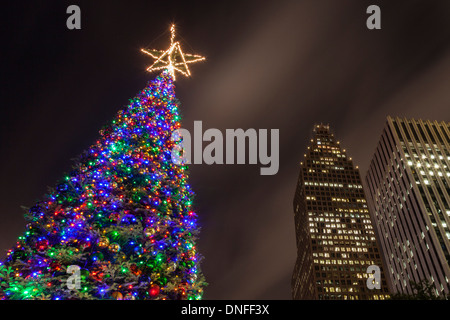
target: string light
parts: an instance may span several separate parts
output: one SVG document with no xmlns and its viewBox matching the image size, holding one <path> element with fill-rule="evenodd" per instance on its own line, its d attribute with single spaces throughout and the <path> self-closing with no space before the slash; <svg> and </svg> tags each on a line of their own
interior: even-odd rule
<svg viewBox="0 0 450 320">
<path fill-rule="evenodd" d="M 188 65 L 197 62 L 204 61 L 206 58 L 199 55 L 189 54 L 184 53 L 182 50 L 179 42 L 175 40 L 175 26 L 176 25 L 172 24 L 170 29 L 171 35 L 171 42 L 169 47 L 166 51 L 161 50 L 151 49 L 141 49 L 141 53 L 142 52 L 150 56 L 155 60 L 153 64 L 145 70 L 149 72 L 155 71 L 166 70 L 170 73 L 174 80 L 176 80 L 175 74 L 176 70 L 188 78 L 191 74 Z"/>
<path fill-rule="evenodd" d="M 204 279 L 199 269 L 200 257 L 196 250 L 195 243 L 198 232 L 195 212 L 192 205 L 194 194 L 187 181 L 187 167 L 174 164 L 171 158 L 172 132 L 181 126 L 171 70 L 165 70 L 133 99 L 126 108 L 118 112 L 114 120 L 100 131 L 100 137 L 76 162 L 73 170 L 60 181 L 53 192 L 30 208 L 26 216 L 28 225 L 14 248 L 8 251 L 6 260 L 0 264 L 0 299 L 201 299 Z M 80 266 L 81 286 L 80 290 L 68 290 L 66 283 L 69 275 L 66 271 L 70 265 Z"/>
</svg>

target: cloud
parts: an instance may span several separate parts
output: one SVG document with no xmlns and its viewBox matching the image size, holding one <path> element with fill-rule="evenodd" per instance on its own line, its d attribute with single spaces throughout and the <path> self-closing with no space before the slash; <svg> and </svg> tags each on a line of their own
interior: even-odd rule
<svg viewBox="0 0 450 320">
<path fill-rule="evenodd" d="M 195 203 L 202 227 L 198 247 L 205 257 L 203 268 L 210 286 L 206 290 L 205 299 L 291 299 L 290 280 L 296 256 L 292 203 L 301 160 L 315 123 L 329 123 L 336 136 L 361 168 L 364 175 L 388 114 L 449 121 L 450 58 L 448 47 L 450 31 L 449 3 L 437 1 L 426 5 L 416 1 L 379 1 L 382 11 L 382 31 L 368 31 L 365 24 L 367 0 L 285 1 L 243 1 L 236 4 L 226 2 L 198 6 L 184 5 L 177 18 L 184 22 L 180 34 L 202 35 L 200 53 L 207 55 L 207 62 L 192 68 L 194 76 L 189 81 L 177 80 L 177 96 L 181 101 L 184 128 L 192 129 L 194 120 L 203 120 L 203 130 L 213 127 L 221 130 L 242 128 L 280 129 L 280 172 L 274 176 L 259 176 L 259 165 L 191 165 L 190 181 L 197 196 Z M 28 113 L 27 105 L 35 109 L 34 113 L 19 117 L 2 132 L 2 141 L 11 145 L 2 161 L 2 217 L 15 222 L 3 228 L 1 248 L 8 248 L 24 222 L 18 218 L 20 204 L 29 204 L 68 167 L 68 160 L 84 148 L 103 122 L 133 93 L 137 92 L 142 79 L 149 79 L 144 72 L 134 79 L 127 63 L 137 68 L 136 52 L 123 48 L 142 41 L 143 34 L 168 17 L 177 6 L 164 2 L 165 10 L 159 10 L 146 1 L 123 9 L 121 5 L 109 6 L 99 20 L 91 19 L 77 39 L 71 34 L 68 57 L 57 61 L 44 61 L 32 79 L 40 79 L 38 88 L 28 85 L 26 95 L 9 100 L 22 107 L 21 112 Z M 148 21 L 149 6 L 155 12 L 162 12 L 155 20 Z M 98 10 L 82 8 L 83 13 L 100 14 Z M 109 31 L 111 27 L 119 33 L 121 45 L 117 47 L 117 33 Z M 22 92 L 21 82 L 17 80 L 17 92 Z M 138 31 L 140 40 L 133 37 Z"/>
</svg>

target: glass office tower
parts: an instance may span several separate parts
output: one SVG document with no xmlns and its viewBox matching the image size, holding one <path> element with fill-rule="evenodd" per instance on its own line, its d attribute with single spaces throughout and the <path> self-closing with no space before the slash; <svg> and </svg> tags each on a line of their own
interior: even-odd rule
<svg viewBox="0 0 450 320">
<path fill-rule="evenodd" d="M 383 267 L 359 172 L 326 125 L 317 125 L 314 129 L 314 135 L 301 166 L 294 201 L 295 222 L 297 249 L 297 258 L 292 279 L 292 295 L 294 299 L 385 299 L 388 295 L 388 290 L 384 276 Z M 378 280 L 367 272 L 367 268 L 372 265 L 377 266 L 380 272 Z M 377 284 L 375 288 L 369 289 L 368 277 L 373 284 L 376 279 Z"/>
<path fill-rule="evenodd" d="M 412 294 L 411 281 L 418 283 L 422 280 L 427 280 L 434 285 L 435 294 L 444 296 L 449 293 L 450 266 L 449 268 L 450 253 L 450 123 L 433 121 L 413 120 L 388 117 L 387 121 L 369 168 L 366 178 L 368 189 L 371 211 L 386 263 L 388 277 L 392 286 L 391 291 L 397 293 Z"/>
</svg>

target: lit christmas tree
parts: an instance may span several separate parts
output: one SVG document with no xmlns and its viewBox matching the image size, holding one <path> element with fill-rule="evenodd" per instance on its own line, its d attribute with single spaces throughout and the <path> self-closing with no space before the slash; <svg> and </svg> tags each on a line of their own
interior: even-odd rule
<svg viewBox="0 0 450 320">
<path fill-rule="evenodd" d="M 191 73 L 187 64 L 205 59 L 201 56 L 184 54 L 181 50 L 179 43 L 174 41 L 175 31 L 172 25 L 171 45 L 167 51 L 142 50 L 156 60 L 147 71 L 162 70 L 161 74 L 149 83 L 124 109 L 120 110 L 112 122 L 100 131 L 100 138 L 86 151 L 77 160 L 72 171 L 57 184 L 56 189 L 28 210 L 26 217 L 28 222 L 25 233 L 19 238 L 15 247 L 8 251 L 6 260 L 0 264 L 0 299 L 130 299 L 201 299 L 205 282 L 199 266 L 201 258 L 196 249 L 196 242 L 199 229 L 193 209 L 193 193 L 187 181 L 187 166 L 173 164 L 171 153 L 174 143 L 171 138 L 174 131 L 180 127 L 180 118 L 173 83 L 177 71 L 187 76 Z"/>
</svg>

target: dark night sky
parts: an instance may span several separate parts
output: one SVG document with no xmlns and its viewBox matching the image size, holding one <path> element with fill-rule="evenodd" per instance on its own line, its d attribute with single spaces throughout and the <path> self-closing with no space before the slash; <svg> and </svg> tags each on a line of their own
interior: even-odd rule
<svg viewBox="0 0 450 320">
<path fill-rule="evenodd" d="M 0 128 L 0 257 L 13 245 L 25 226 L 21 205 L 30 206 L 71 167 L 73 159 L 95 141 L 99 131 L 154 75 L 144 72 L 151 61 L 138 51 L 142 47 L 167 47 L 170 23 L 176 23 L 185 49 L 207 56 L 206 62 L 192 66 L 193 78 L 177 80 L 177 96 L 182 102 L 183 128 L 192 129 L 194 120 L 203 120 L 203 128 L 234 129 L 280 129 L 280 170 L 276 176 L 259 176 L 259 165 L 191 165 L 190 182 L 197 195 L 195 202 L 202 230 L 199 248 L 205 259 L 202 267 L 209 284 L 205 299 L 290 299 L 290 279 L 296 255 L 292 202 L 301 158 L 316 122 L 329 124 L 364 176 L 382 130 L 387 115 L 450 121 L 450 1 L 285 0 L 267 1 L 67 1 L 53 1 L 19 1 L 2 4 L 0 16 L 2 46 L 0 64 L 1 123 Z M 382 11 L 382 30 L 370 31 L 366 28 L 366 7 L 371 4 L 379 4 Z M 71 4 L 79 5 L 82 12 L 82 30 L 66 30 L 66 7 Z"/>
</svg>

